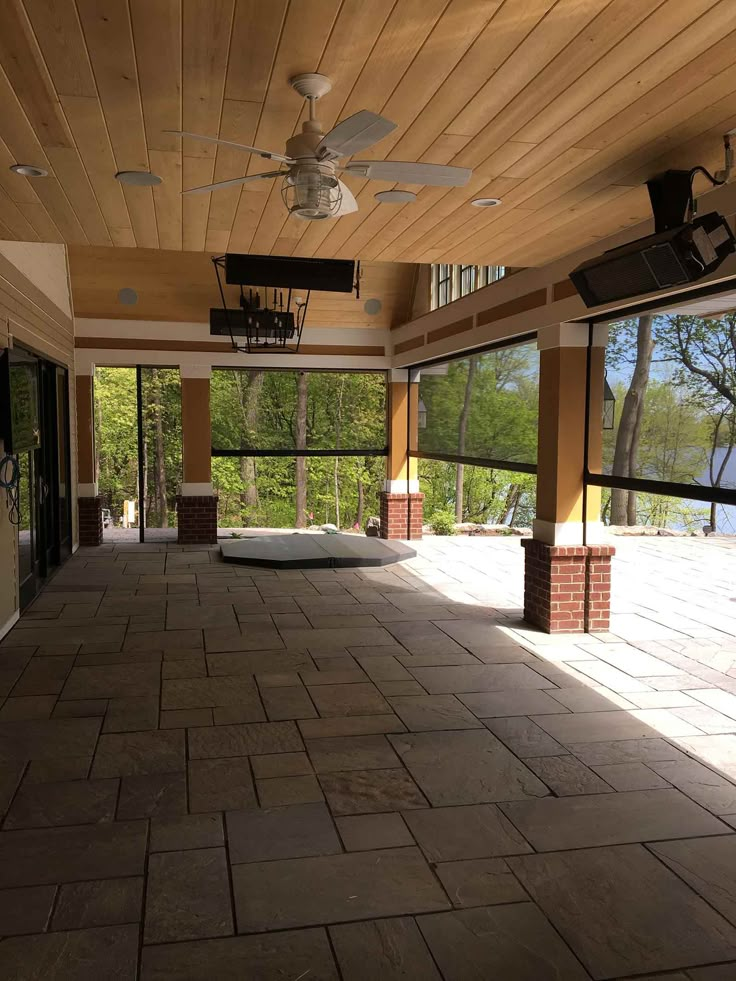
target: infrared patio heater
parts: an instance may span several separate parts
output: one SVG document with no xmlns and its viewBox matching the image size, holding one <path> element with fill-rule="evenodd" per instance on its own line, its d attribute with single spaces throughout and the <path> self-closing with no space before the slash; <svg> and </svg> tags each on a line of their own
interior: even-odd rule
<svg viewBox="0 0 736 981">
<path fill-rule="evenodd" d="M 222 307 L 210 309 L 210 335 L 230 336 L 234 351 L 242 353 L 286 352 L 298 354 L 312 290 L 345 293 L 359 290 L 359 273 L 356 281 L 356 263 L 351 260 L 328 260 L 256 255 L 227 254 L 212 259 L 216 274 Z M 225 285 L 239 287 L 238 306 L 227 306 Z"/>
</svg>

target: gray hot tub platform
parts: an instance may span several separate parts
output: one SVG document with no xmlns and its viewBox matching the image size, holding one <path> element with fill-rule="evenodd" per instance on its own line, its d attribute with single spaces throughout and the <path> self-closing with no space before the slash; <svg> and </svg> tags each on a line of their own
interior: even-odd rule
<svg viewBox="0 0 736 981">
<path fill-rule="evenodd" d="M 223 560 L 232 563 L 273 568 L 329 568 L 380 567 L 415 557 L 416 551 L 403 542 L 343 534 L 296 534 L 262 536 L 222 542 L 220 547 Z"/>
</svg>

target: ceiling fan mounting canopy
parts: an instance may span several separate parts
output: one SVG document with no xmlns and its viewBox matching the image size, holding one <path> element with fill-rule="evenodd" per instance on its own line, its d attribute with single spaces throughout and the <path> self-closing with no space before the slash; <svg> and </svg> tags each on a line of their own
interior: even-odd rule
<svg viewBox="0 0 736 981">
<path fill-rule="evenodd" d="M 317 220 L 341 216 L 358 210 L 357 202 L 347 185 L 337 176 L 338 172 L 395 183 L 451 187 L 465 185 L 473 172 L 469 169 L 443 165 L 394 161 L 349 160 L 345 166 L 338 166 L 337 161 L 374 145 L 395 129 L 397 124 L 371 111 L 364 109 L 339 122 L 325 135 L 315 113 L 315 103 L 332 89 L 330 78 L 317 73 L 302 73 L 292 77 L 288 82 L 309 104 L 309 114 L 300 132 L 287 140 L 284 154 L 213 137 L 181 131 L 167 131 L 177 135 L 230 146 L 283 165 L 282 169 L 236 178 L 186 190 L 182 193 L 205 193 L 222 188 L 282 176 L 282 197 L 290 214 L 302 219 Z"/>
</svg>

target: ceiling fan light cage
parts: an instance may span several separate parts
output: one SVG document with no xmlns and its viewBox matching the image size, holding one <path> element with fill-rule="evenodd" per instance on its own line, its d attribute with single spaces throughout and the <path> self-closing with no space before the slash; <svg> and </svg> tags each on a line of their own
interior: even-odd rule
<svg viewBox="0 0 736 981">
<path fill-rule="evenodd" d="M 339 212 L 342 201 L 342 192 L 339 181 L 325 168 L 319 165 L 303 165 L 292 169 L 283 180 L 281 192 L 284 203 L 290 213 L 302 219 L 317 220 L 333 217 Z"/>
</svg>

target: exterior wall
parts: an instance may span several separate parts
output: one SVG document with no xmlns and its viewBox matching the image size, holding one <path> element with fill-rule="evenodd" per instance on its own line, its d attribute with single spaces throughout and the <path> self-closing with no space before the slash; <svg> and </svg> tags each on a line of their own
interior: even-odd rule
<svg viewBox="0 0 736 981">
<path fill-rule="evenodd" d="M 74 337 L 65 246 L 1 241 L 0 246 L 0 349 L 15 343 L 68 368 L 70 425 L 72 540 L 75 547 L 78 540 L 77 511 L 76 408 L 74 370 Z M 0 637 L 18 616 L 18 577 L 17 532 L 15 526 L 10 523 L 3 495 L 0 499 Z M 0 439 L 0 457 L 5 452 Z"/>
<path fill-rule="evenodd" d="M 387 539 L 418 540 L 422 539 L 423 519 L 423 505 L 424 495 L 420 493 L 403 494 L 383 491 L 380 496 L 380 519 L 381 523 L 380 538 Z"/>
</svg>

